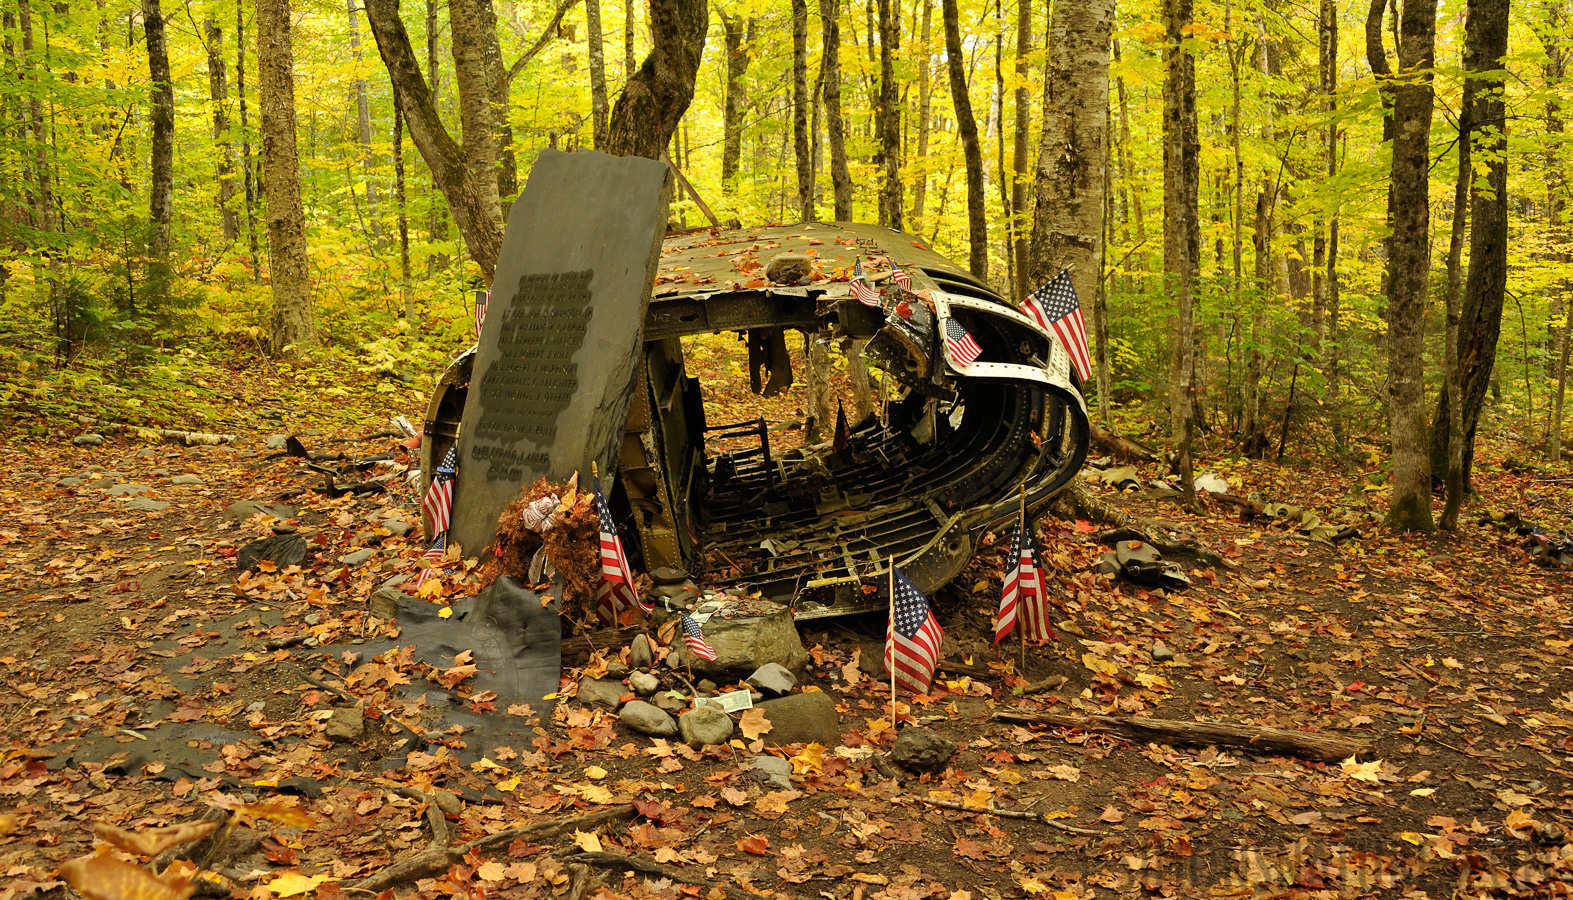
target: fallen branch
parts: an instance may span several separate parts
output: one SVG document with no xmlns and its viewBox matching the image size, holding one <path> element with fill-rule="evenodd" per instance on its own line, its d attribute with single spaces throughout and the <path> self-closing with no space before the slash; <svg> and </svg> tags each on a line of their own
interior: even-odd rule
<svg viewBox="0 0 1573 900">
<path fill-rule="evenodd" d="M 1150 449 L 1132 440 L 1124 438 L 1093 423 L 1089 423 L 1089 434 L 1093 442 L 1110 451 L 1116 459 L 1122 462 L 1136 461 L 1147 462 L 1158 462 L 1158 456 Z"/>
<path fill-rule="evenodd" d="M 1209 501 L 1236 506 L 1240 510 L 1242 517 L 1248 519 L 1262 516 L 1265 510 L 1260 502 L 1251 499 L 1230 493 L 1204 491 L 1198 493 L 1198 496 L 1204 497 Z"/>
<path fill-rule="evenodd" d="M 1121 541 L 1139 541 L 1150 545 L 1165 555 L 1188 555 L 1199 561 L 1215 567 L 1222 567 L 1226 565 L 1222 556 L 1190 536 L 1154 537 L 1153 533 L 1163 529 L 1175 533 L 1174 529 L 1156 522 L 1149 522 L 1154 528 L 1140 529 L 1129 525 L 1118 527 L 1099 535 L 1098 542 L 1111 546 Z"/>
<path fill-rule="evenodd" d="M 398 884 L 440 875 L 473 851 L 505 848 L 516 840 L 546 838 L 566 831 L 593 829 L 611 821 L 632 818 L 635 808 L 630 804 L 623 804 L 580 816 L 537 823 L 506 830 L 457 845 L 447 844 L 447 826 L 444 818 L 441 825 L 443 842 L 439 844 L 435 834 L 432 843 L 423 851 L 390 866 L 382 871 L 349 885 L 353 889 L 379 893 Z M 428 799 L 428 817 L 435 833 L 438 823 L 431 818 L 436 803 Z M 438 809 L 434 816 L 441 820 L 442 814 Z"/>
<path fill-rule="evenodd" d="M 947 660 L 940 662 L 937 666 L 936 671 L 957 675 L 970 677 L 975 679 L 996 680 L 1002 677 L 1003 673 L 983 667 L 968 665 Z"/>
<path fill-rule="evenodd" d="M 1020 689 L 1022 695 L 1029 695 L 1058 689 L 1064 686 L 1068 681 L 1067 677 L 1063 675 L 1054 675 L 1043 680 L 1026 686 Z"/>
<path fill-rule="evenodd" d="M 235 441 L 237 436 L 230 434 L 218 434 L 122 424 L 87 416 L 78 416 L 77 421 L 81 424 L 115 432 L 131 432 L 141 435 L 152 435 L 164 440 L 189 446 L 198 445 L 216 445 Z"/>
<path fill-rule="evenodd" d="M 559 861 L 566 863 L 576 863 L 614 870 L 630 870 L 667 879 L 674 882 L 721 890 L 728 896 L 768 900 L 767 896 L 730 885 L 722 884 L 694 876 L 685 874 L 680 871 L 635 858 L 606 852 L 582 852 L 574 855 L 559 857 Z"/>
<path fill-rule="evenodd" d="M 564 638 L 561 642 L 561 656 L 565 663 L 576 657 L 587 657 L 598 649 L 622 646 L 632 641 L 633 637 L 645 632 L 645 626 L 636 625 L 614 629 L 601 629 L 576 637 Z"/>
<path fill-rule="evenodd" d="M 1061 830 L 1076 834 L 1098 836 L 1101 832 L 1070 825 L 1049 817 L 1047 814 L 986 808 L 967 807 L 959 803 L 919 797 L 918 801 L 931 806 L 984 815 L 1029 820 Z"/>
<path fill-rule="evenodd" d="M 1022 713 L 999 711 L 992 716 L 998 721 L 1078 729 L 1086 731 L 1117 734 L 1134 740 L 1193 745 L 1212 745 L 1262 751 L 1270 751 L 1322 761 L 1338 761 L 1362 755 L 1369 750 L 1366 742 L 1322 734 L 1261 727 L 1169 720 L 1146 717 L 1080 716 L 1042 713 Z"/>
</svg>

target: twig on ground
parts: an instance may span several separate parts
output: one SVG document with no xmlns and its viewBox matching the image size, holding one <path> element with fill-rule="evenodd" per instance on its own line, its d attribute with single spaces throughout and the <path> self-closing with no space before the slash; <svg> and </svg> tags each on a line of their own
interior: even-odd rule
<svg viewBox="0 0 1573 900">
<path fill-rule="evenodd" d="M 976 814 L 1028 820 L 1071 833 L 1096 836 L 1101 835 L 1101 832 L 1070 825 L 1049 817 L 1045 814 L 1021 811 L 968 807 L 956 802 L 936 800 L 918 797 L 919 802 L 932 806 Z"/>
<path fill-rule="evenodd" d="M 558 858 L 563 863 L 577 863 L 615 870 L 629 870 L 665 878 L 675 882 L 709 888 L 719 888 L 729 897 L 756 898 L 760 900 L 768 900 L 767 896 L 731 885 L 717 883 L 695 876 L 685 874 L 680 871 L 635 858 L 606 852 L 584 852 Z"/>
</svg>

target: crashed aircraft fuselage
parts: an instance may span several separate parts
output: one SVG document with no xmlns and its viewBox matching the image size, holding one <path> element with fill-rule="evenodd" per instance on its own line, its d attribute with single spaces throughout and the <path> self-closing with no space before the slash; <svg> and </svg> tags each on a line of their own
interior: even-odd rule
<svg viewBox="0 0 1573 900">
<path fill-rule="evenodd" d="M 614 479 L 603 482 L 636 569 L 677 568 L 709 587 L 748 587 L 792 607 L 799 620 L 885 608 L 876 589 L 892 558 L 921 591 L 931 592 L 956 577 L 973 555 L 985 530 L 1007 525 L 1017 513 L 1023 487 L 1029 508 L 1039 508 L 1074 478 L 1087 456 L 1089 419 L 1066 351 L 1053 336 L 972 276 L 910 235 L 872 224 L 812 223 L 668 237 L 642 326 L 642 371 L 637 374 Z M 681 337 L 724 332 L 741 332 L 767 357 L 783 332 L 867 341 L 862 352 L 886 379 L 884 413 L 856 426 L 840 450 L 830 442 L 787 454 L 771 451 L 767 422 L 709 422 L 699 380 L 685 372 Z M 460 356 L 443 376 L 427 411 L 421 463 L 428 474 L 460 430 L 474 351 Z M 806 254 L 814 274 L 800 283 L 772 283 L 764 276 L 766 263 L 782 254 Z M 968 365 L 957 359 L 945 339 L 948 319 L 960 324 L 982 352 Z M 866 267 L 878 307 L 858 301 L 849 282 L 832 276 L 859 261 Z M 715 444 L 754 436 L 751 446 L 722 452 Z M 899 287 L 891 276 L 904 271 L 911 287 Z"/>
</svg>

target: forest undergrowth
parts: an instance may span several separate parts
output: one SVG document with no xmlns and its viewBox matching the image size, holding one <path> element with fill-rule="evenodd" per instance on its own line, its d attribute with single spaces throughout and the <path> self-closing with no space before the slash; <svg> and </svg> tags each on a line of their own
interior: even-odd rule
<svg viewBox="0 0 1573 900">
<path fill-rule="evenodd" d="M 1573 686 L 1567 573 L 1531 561 L 1524 536 L 1482 520 L 1510 513 L 1550 529 L 1567 527 L 1573 477 L 1566 464 L 1537 464 L 1509 414 L 1488 410 L 1476 459 L 1476 497 L 1456 534 L 1412 535 L 1385 530 L 1382 455 L 1272 463 L 1231 456 L 1215 435 L 1201 441 L 1197 468 L 1225 477 L 1233 494 L 1299 506 L 1357 535 L 1331 544 L 1205 498 L 1197 515 L 1139 491 L 1119 493 L 1086 476 L 1078 486 L 1120 508 L 1188 531 L 1224 558 L 1221 567 L 1188 564 L 1189 590 L 1157 592 L 1096 573 L 1101 525 L 1044 518 L 1039 540 L 1051 564 L 1060 639 L 996 661 L 988 640 L 1008 541 L 999 535 L 934 602 L 947 631 L 946 658 L 971 674 L 941 673 L 930 695 L 901 703 L 900 716 L 955 742 L 960 750 L 943 773 L 913 777 L 876 759 L 895 742 L 886 684 L 867 660 L 885 634 L 880 618 L 817 621 L 802 628 L 812 659 L 799 684 L 836 700 L 841 745 L 775 746 L 756 717 L 733 745 L 700 750 L 622 730 L 614 716 L 567 697 L 585 669 L 563 671 L 564 696 L 528 745 L 484 747 L 484 764 L 400 748 L 420 712 L 390 698 L 393 685 L 423 679 L 464 692 L 464 663 L 437 670 L 396 654 L 374 660 L 313 656 L 302 641 L 341 645 L 391 633 L 367 608 L 380 584 L 421 568 L 417 497 L 394 478 L 386 492 L 329 496 L 307 462 L 266 448 L 269 434 L 295 434 L 310 450 L 407 460 L 386 430 L 389 415 L 421 418 L 424 388 L 340 363 L 307 363 L 296 369 L 215 366 L 128 423 L 235 434 L 220 446 L 177 446 L 135 431 L 105 432 L 102 446 L 74 446 L 81 410 L 13 412 L 4 424 L 0 490 L 0 898 L 66 895 L 56 871 L 95 848 L 95 824 L 142 832 L 231 809 L 229 849 L 210 860 L 219 878 L 196 883 L 206 895 L 349 897 L 432 846 L 439 820 L 449 847 L 479 841 L 441 866 L 391 886 L 423 897 L 746 896 L 885 898 L 1220 896 L 1566 897 L 1573 882 Z M 1233 748 L 1147 744 L 1081 729 L 1027 727 L 994 718 L 1004 710 L 1216 722 L 1321 733 L 1365 742 L 1350 760 L 1316 761 Z M 309 538 L 303 566 L 237 576 L 235 553 L 278 523 Z M 205 766 L 138 753 L 144 731 L 169 722 L 207 730 Z M 443 606 L 476 592 L 475 569 L 452 558 L 421 585 L 420 597 Z M 736 376 L 735 343 L 713 338 L 699 376 L 721 382 Z M 762 753 L 791 761 L 790 788 L 755 778 L 747 760 Z M 329 738 L 335 709 L 360 708 L 366 727 L 359 740 Z M 758 417 L 746 390 L 717 395 L 715 416 Z M 286 522 L 231 513 L 242 500 L 290 506 Z M 542 822 L 569 823 L 498 844 L 480 839 Z M 1140 435 L 1156 411 L 1120 410 L 1123 432 Z M 585 665 L 599 672 L 623 650 L 611 648 Z M 1144 483 L 1168 474 L 1151 464 L 1137 467 Z"/>
</svg>

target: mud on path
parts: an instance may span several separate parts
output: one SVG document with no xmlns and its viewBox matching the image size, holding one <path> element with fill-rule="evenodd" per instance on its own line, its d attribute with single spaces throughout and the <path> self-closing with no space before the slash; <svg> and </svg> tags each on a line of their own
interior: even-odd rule
<svg viewBox="0 0 1573 900">
<path fill-rule="evenodd" d="M 397 893 L 502 897 L 775 895 L 792 897 L 1479 896 L 1561 896 L 1569 893 L 1573 707 L 1566 575 L 1529 566 L 1514 535 L 1472 524 L 1457 536 L 1415 539 L 1373 527 L 1359 477 L 1237 466 L 1225 474 L 1242 487 L 1350 517 L 1364 535 L 1334 547 L 1212 509 L 1204 519 L 1130 496 L 1105 499 L 1186 528 L 1227 557 L 1223 568 L 1188 565 L 1194 587 L 1167 595 L 1095 575 L 1098 527 L 1045 519 L 1040 540 L 1055 569 L 1061 642 L 1028 649 L 1025 673 L 991 667 L 990 620 L 999 595 L 1001 545 L 989 549 L 933 603 L 947 629 L 947 656 L 989 676 L 941 675 L 932 693 L 900 711 L 959 747 L 943 773 L 917 776 L 875 764 L 896 738 L 876 657 L 884 621 L 828 620 L 804 626 L 812 661 L 799 684 L 835 698 L 840 747 L 771 746 L 768 732 L 702 751 L 626 732 L 611 714 L 564 699 L 527 745 L 482 748 L 485 763 L 461 764 L 462 733 L 409 740 L 422 715 L 390 692 L 399 679 L 442 681 L 454 673 L 392 660 L 372 679 L 362 658 L 323 659 L 303 642 L 347 644 L 392 633 L 367 610 L 374 589 L 418 568 L 417 508 L 411 491 L 327 497 L 301 459 L 271 456 L 258 432 L 227 446 L 184 448 L 110 435 L 100 448 L 59 444 L 3 453 L 0 524 L 0 896 L 66 896 L 50 873 L 93 847 L 95 821 L 134 830 L 200 818 L 212 805 L 254 801 L 301 808 L 316 824 L 306 828 L 257 819 L 247 853 L 224 861 L 221 894 L 362 896 L 346 888 L 420 853 L 432 837 L 423 797 L 439 800 L 454 842 L 633 804 L 607 824 L 473 852 L 446 869 L 396 884 Z M 1235 749 L 1147 744 L 1071 729 L 1032 729 L 992 718 L 1004 709 L 1162 717 L 1321 732 L 1369 741 L 1369 751 L 1348 762 L 1314 762 Z M 234 550 L 278 526 L 298 528 L 312 552 L 303 568 L 236 577 Z M 357 426 L 300 435 L 311 450 L 393 456 L 394 441 Z M 469 568 L 454 561 L 421 594 L 439 604 L 475 592 Z M 748 761 L 759 753 L 791 760 L 790 786 L 759 777 Z M 664 875 L 586 863 L 590 849 L 640 860 Z M 360 708 L 360 738 L 328 737 L 337 709 Z M 244 499 L 293 507 L 284 521 L 230 508 Z M 177 725 L 192 737 L 180 746 L 143 739 Z M 1060 689 L 1017 696 L 1013 687 L 1062 676 Z M 1038 813 L 1091 834 L 993 812 Z"/>
</svg>

